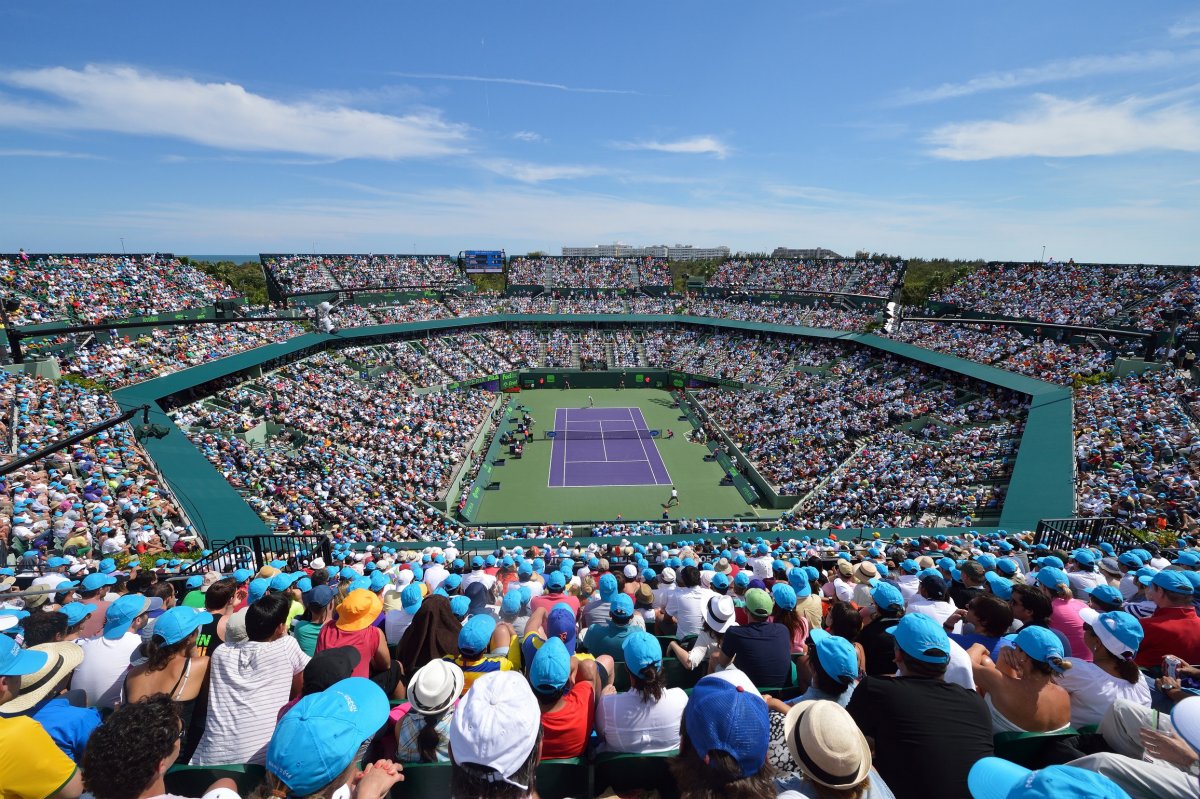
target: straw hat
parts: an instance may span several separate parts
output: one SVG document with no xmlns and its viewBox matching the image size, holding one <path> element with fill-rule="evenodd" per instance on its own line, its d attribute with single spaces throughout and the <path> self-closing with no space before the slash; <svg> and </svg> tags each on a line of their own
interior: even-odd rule
<svg viewBox="0 0 1200 799">
<path fill-rule="evenodd" d="M 834 701 L 804 701 L 793 706 L 784 720 L 784 733 L 792 758 L 809 780 L 824 786 L 842 790 L 858 786 L 869 775 L 872 765 L 871 752 L 867 741 L 847 711 Z"/>
<path fill-rule="evenodd" d="M 0 706 L 0 712 L 7 714 L 25 713 L 44 699 L 73 671 L 83 662 L 84 654 L 80 646 L 71 642 L 57 642 L 30 647 L 30 651 L 45 652 L 48 656 L 46 662 L 39 670 L 21 677 L 21 693 L 15 698 Z"/>
</svg>

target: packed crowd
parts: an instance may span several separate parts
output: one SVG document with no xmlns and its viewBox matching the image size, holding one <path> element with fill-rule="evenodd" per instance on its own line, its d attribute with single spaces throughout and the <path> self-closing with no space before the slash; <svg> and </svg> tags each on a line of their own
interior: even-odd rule
<svg viewBox="0 0 1200 799">
<path fill-rule="evenodd" d="M 293 255 L 263 256 L 263 263 L 286 293 L 295 293 L 375 288 L 410 287 L 449 288 L 462 282 L 462 274 L 455 259 L 448 256 L 434 255 L 373 255 Z"/>
<path fill-rule="evenodd" d="M 1068 263 L 1028 264 L 993 263 L 980 267 L 933 297 L 934 301 L 947 303 L 980 312 L 1061 324 L 1102 325 L 1128 309 L 1150 329 L 1162 329 L 1166 324 L 1158 312 L 1165 309 L 1173 294 L 1181 302 L 1192 302 L 1188 287 L 1195 273 L 1154 266 L 1126 266 Z M 1167 295 L 1163 291 L 1181 278 L 1189 282 Z"/>
<path fill-rule="evenodd" d="M 904 269 L 904 262 L 845 260 L 770 259 L 731 259 L 723 262 L 707 285 L 744 290 L 770 290 L 803 293 L 822 292 L 858 294 L 889 298 L 896 289 Z"/>
<path fill-rule="evenodd" d="M 664 259 L 646 258 L 574 257 L 515 257 L 509 263 L 507 280 L 510 285 L 546 285 L 554 287 L 589 289 L 637 288 L 642 285 L 670 286 L 670 270 Z"/>
<path fill-rule="evenodd" d="M 222 799 L 310 796 L 381 799 L 423 780 L 417 764 L 442 764 L 454 799 L 585 796 L 586 783 L 552 786 L 539 764 L 568 757 L 596 763 L 597 793 L 666 792 L 688 799 L 925 799 L 1195 799 L 1200 756 L 1200 555 L 1186 539 L 1175 548 L 1094 546 L 1059 552 L 1006 532 L 886 540 L 764 539 L 748 528 L 663 545 L 611 541 L 478 550 L 457 539 L 421 550 L 333 545 L 326 553 L 284 552 L 271 562 L 175 577 L 182 564 L 160 560 L 152 570 L 89 557 L 25 558 L 0 583 L 0 782 L 12 797 L 130 799 L 188 795 Z M 228 780 L 188 789 L 175 765 L 238 767 Z M 635 758 L 602 770 L 606 757 L 658 755 L 666 770 L 643 769 Z"/>
<path fill-rule="evenodd" d="M 230 287 L 169 255 L 102 255 L 90 256 L 50 255 L 31 257 L 23 255 L 0 257 L 0 284 L 20 301 L 21 307 L 12 317 L 13 324 L 32 324 L 62 320 L 72 320 L 86 324 L 159 314 L 180 309 L 210 305 L 217 299 L 237 296 Z"/>
<path fill-rule="evenodd" d="M 278 531 L 326 530 L 367 540 L 395 540 L 427 534 L 427 524 L 439 516 L 422 503 L 441 500 L 494 403 L 493 395 L 479 391 L 414 393 L 402 382 L 382 378 L 364 382 L 355 368 L 328 353 L 282 368 L 256 381 L 261 388 L 248 403 L 240 389 L 228 389 L 215 397 L 230 406 L 237 402 L 243 414 L 280 427 L 262 447 L 255 447 L 233 434 L 195 431 L 188 434 L 208 460 L 244 495 L 247 502 Z"/>
<path fill-rule="evenodd" d="M 726 432 L 759 472 L 783 494 L 804 497 L 821 485 L 824 493 L 813 499 L 803 526 L 837 526 L 866 519 L 865 527 L 902 510 L 899 505 L 889 506 L 903 490 L 944 488 L 943 483 L 974 483 L 970 467 L 954 477 L 963 457 L 978 457 L 976 446 L 989 427 L 941 438 L 942 427 L 1023 419 L 1028 402 L 1018 395 L 963 378 L 955 379 L 927 366 L 827 342 L 810 353 L 792 356 L 817 370 L 790 372 L 770 391 L 733 391 L 717 388 L 700 390 L 694 395 L 718 429 Z M 880 489 L 887 485 L 888 500 L 876 503 L 873 491 L 860 491 L 860 484 L 874 480 Z M 918 437 L 899 432 L 895 426 L 928 419 Z M 914 494 L 902 515 L 924 510 L 924 503 Z M 1020 437 L 1019 430 L 1006 436 L 1005 456 L 1011 453 Z M 937 507 L 960 507 L 957 494 Z M 983 479 L 992 480 L 1002 475 L 994 473 Z"/>
<path fill-rule="evenodd" d="M 134 548 L 141 551 L 172 550 L 195 537 L 128 424 L 120 425 L 0 478 L 0 555 L 48 547 L 109 553 Z M 0 450 L 7 459 L 25 456 L 121 412 L 107 395 L 65 382 L 54 382 L 31 375 L 0 371 Z"/>
</svg>

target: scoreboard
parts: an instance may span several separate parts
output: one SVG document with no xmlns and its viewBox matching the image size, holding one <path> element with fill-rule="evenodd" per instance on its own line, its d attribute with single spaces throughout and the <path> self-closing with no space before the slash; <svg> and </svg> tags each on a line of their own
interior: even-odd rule
<svg viewBox="0 0 1200 799">
<path fill-rule="evenodd" d="M 466 273 L 504 273 L 505 253 L 501 251 L 464 251 L 461 255 Z"/>
</svg>

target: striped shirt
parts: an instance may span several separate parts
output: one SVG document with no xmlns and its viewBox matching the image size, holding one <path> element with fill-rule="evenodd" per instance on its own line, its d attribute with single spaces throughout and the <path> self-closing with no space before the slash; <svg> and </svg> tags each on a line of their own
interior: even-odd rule
<svg viewBox="0 0 1200 799">
<path fill-rule="evenodd" d="M 469 660 L 460 655 L 455 656 L 447 655 L 443 659 L 450 661 L 461 668 L 464 673 L 464 693 L 471 688 L 475 680 L 487 673 L 512 670 L 514 664 L 506 657 L 495 655 L 486 655 L 476 660 Z"/>
<path fill-rule="evenodd" d="M 277 724 L 279 710 L 289 701 L 294 675 L 302 671 L 310 659 L 300 648 L 294 637 L 286 636 L 270 642 L 225 643 L 215 651 L 210 660 L 210 694 L 204 733 L 190 761 L 191 765 L 208 765 L 254 763 L 265 763 L 266 749 Z"/>
</svg>

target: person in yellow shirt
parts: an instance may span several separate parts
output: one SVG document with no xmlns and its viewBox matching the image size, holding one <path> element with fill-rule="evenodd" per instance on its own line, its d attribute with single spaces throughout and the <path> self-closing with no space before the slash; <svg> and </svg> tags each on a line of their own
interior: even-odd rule
<svg viewBox="0 0 1200 799">
<path fill-rule="evenodd" d="M 475 680 L 487 673 L 513 670 L 513 664 L 507 657 L 489 654 L 491 639 L 496 627 L 496 620 L 489 615 L 478 615 L 470 617 L 460 631 L 458 640 L 460 654 L 456 656 L 446 655 L 443 659 L 453 663 L 462 669 L 464 677 L 464 693 L 471 688 Z"/>
</svg>

